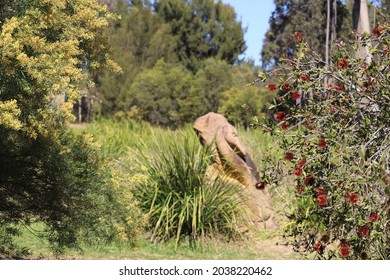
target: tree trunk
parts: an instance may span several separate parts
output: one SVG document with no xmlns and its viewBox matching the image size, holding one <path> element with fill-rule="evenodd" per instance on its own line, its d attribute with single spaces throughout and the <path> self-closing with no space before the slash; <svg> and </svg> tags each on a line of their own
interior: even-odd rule
<svg viewBox="0 0 390 280">
<path fill-rule="evenodd" d="M 330 20 L 331 22 L 330 15 L 330 1 L 332 0 L 327 0 L 327 17 L 326 34 L 326 38 L 325 55 L 325 60 L 327 67 L 329 64 L 329 46 L 330 28 Z"/>
<path fill-rule="evenodd" d="M 81 123 L 82 121 L 82 97 L 80 97 L 78 103 L 78 123 Z"/>
<path fill-rule="evenodd" d="M 92 112 L 92 105 L 93 99 L 92 99 L 93 97 L 92 96 L 88 96 L 87 99 L 87 113 L 86 122 L 89 123 L 91 122 Z"/>
<path fill-rule="evenodd" d="M 329 57 L 332 52 L 337 35 L 336 28 L 337 30 L 337 0 L 327 0 L 327 16 L 326 37 L 326 48 L 325 59 L 326 65 L 329 65 L 331 62 Z M 326 86 L 330 81 L 329 77 L 325 77 L 324 82 L 324 86 Z"/>
<path fill-rule="evenodd" d="M 331 19 L 330 12 L 330 1 L 332 0 L 327 0 L 327 16 L 326 29 L 326 33 L 325 52 L 325 61 L 326 67 L 329 67 L 329 59 L 330 45 L 329 41 L 330 35 L 330 23 Z M 328 83 L 328 76 L 325 76 L 324 81 L 324 87 L 325 89 Z"/>
<path fill-rule="evenodd" d="M 363 32 L 370 33 L 369 16 L 368 11 L 367 0 L 360 0 L 360 14 L 358 24 L 358 29 L 357 29 L 359 33 L 365 33 Z"/>
<path fill-rule="evenodd" d="M 358 34 L 366 33 L 370 33 L 369 15 L 368 12 L 367 0 L 355 0 L 353 10 L 353 26 L 354 30 L 356 30 Z M 371 56 L 369 53 L 369 46 L 362 46 L 358 52 L 357 51 L 356 57 L 364 59 L 368 65 L 371 61 Z"/>
<path fill-rule="evenodd" d="M 330 50 L 334 49 L 332 47 L 337 37 L 337 4 L 337 0 L 332 0 L 333 2 L 333 10 L 331 22 L 331 41 Z"/>
<path fill-rule="evenodd" d="M 370 45 L 362 46 L 359 40 L 360 34 L 366 33 L 370 33 L 369 15 L 368 13 L 367 0 L 355 0 L 353 10 L 353 27 L 356 32 L 358 37 L 357 44 L 360 44 L 360 47 L 356 53 L 356 58 L 364 59 L 366 64 L 370 64 L 372 59 L 370 52 L 369 54 L 369 49 Z M 360 101 L 360 108 L 365 108 L 370 105 L 370 101 L 364 96 Z"/>
</svg>

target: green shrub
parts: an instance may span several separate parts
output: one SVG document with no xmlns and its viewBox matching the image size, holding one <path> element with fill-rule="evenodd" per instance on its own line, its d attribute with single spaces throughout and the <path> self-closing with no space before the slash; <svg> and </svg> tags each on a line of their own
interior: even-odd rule
<svg viewBox="0 0 390 280">
<path fill-rule="evenodd" d="M 222 114 L 231 122 L 235 125 L 241 125 L 248 129 L 254 118 L 259 118 L 265 115 L 268 106 L 271 102 L 273 98 L 273 94 L 265 90 L 253 87 L 233 87 L 223 92 L 220 103 L 220 107 L 218 108 L 218 112 Z"/>
<path fill-rule="evenodd" d="M 117 223 L 123 226 L 127 242 L 134 243 L 143 219 L 126 187 L 126 177 L 118 174 L 109 166 L 99 159 L 98 152 L 91 139 L 84 134 L 75 134 L 71 131 L 67 131 L 61 134 L 58 139 L 52 139 L 40 137 L 35 140 L 28 138 L 23 139 L 23 147 L 29 144 L 25 151 L 19 144 L 16 135 L 12 140 L 4 137 L 3 145 L 0 150 L 3 155 L 7 154 L 7 164 L 3 164 L 1 183 L 2 192 L 0 198 L 1 204 L 0 211 L 2 239 L 6 240 L 9 245 L 0 247 L 0 254 L 15 256 L 19 255 L 16 244 L 11 243 L 17 235 L 19 226 L 28 226 L 38 223 L 43 224 L 43 230 L 34 234 L 49 241 L 54 252 L 59 254 L 68 248 L 75 248 L 80 249 L 82 244 L 96 244 L 124 240 L 122 232 L 118 232 Z M 129 209 L 124 206 L 133 207 Z"/>
<path fill-rule="evenodd" d="M 278 102 L 274 107 L 275 112 L 274 122 L 267 122 L 267 129 L 279 137 L 281 147 L 284 151 L 283 159 L 291 175 L 295 177 L 295 184 L 290 191 L 295 193 L 295 205 L 289 216 L 291 223 L 287 233 L 295 238 L 293 244 L 295 249 L 307 253 L 317 252 L 317 258 L 376 259 L 389 259 L 390 254 L 389 211 L 390 179 L 390 125 L 389 120 L 390 94 L 390 54 L 390 24 L 384 24 L 376 29 L 375 36 L 356 34 L 361 40 L 353 43 L 338 42 L 329 66 L 320 61 L 320 56 L 311 51 L 309 45 L 298 36 L 298 50 L 295 58 L 287 61 L 274 75 L 279 74 L 281 85 L 269 84 L 267 88 L 280 91 Z M 356 53 L 367 47 L 371 61 L 356 57 Z M 299 105 L 292 105 L 299 101 Z"/>
<path fill-rule="evenodd" d="M 44 218 L 45 232 L 38 234 L 42 237 L 48 238 L 55 253 L 61 253 L 67 248 L 82 249 L 80 245 L 92 245 L 107 244 L 115 242 L 125 242 L 133 245 L 142 227 L 143 218 L 130 192 L 125 174 L 114 168 L 112 163 L 108 163 L 99 158 L 98 150 L 92 141 L 86 134 L 76 135 L 70 132 L 65 138 L 63 145 L 66 149 L 60 153 L 55 153 L 47 166 L 51 166 L 48 172 L 53 172 L 53 168 L 58 168 L 58 172 L 54 173 L 56 177 L 51 183 L 52 192 L 47 195 L 46 202 L 49 216 Z M 61 193 L 60 197 L 55 193 Z"/>
<path fill-rule="evenodd" d="M 0 260 L 3 259 L 19 259 L 27 257 L 29 254 L 29 252 L 27 248 L 20 248 L 16 243 L 14 239 L 21 234 L 18 228 L 12 225 L 2 222 L 0 222 Z"/>
<path fill-rule="evenodd" d="M 206 237 L 216 235 L 228 238 L 238 237 L 240 233 L 239 226 L 243 222 L 242 218 L 245 212 L 239 201 L 237 194 L 238 190 L 228 185 L 220 178 L 209 180 L 206 175 L 207 169 L 211 162 L 211 154 L 209 150 L 201 146 L 195 137 L 185 137 L 181 138 L 173 135 L 167 148 L 162 148 L 168 143 L 157 144 L 153 147 L 154 153 L 143 157 L 141 162 L 149 180 L 139 185 L 134 196 L 140 201 L 140 206 L 148 215 L 153 240 L 167 240 L 175 238 L 177 247 L 184 237 L 188 237 L 191 244 L 198 240 L 202 240 Z"/>
</svg>

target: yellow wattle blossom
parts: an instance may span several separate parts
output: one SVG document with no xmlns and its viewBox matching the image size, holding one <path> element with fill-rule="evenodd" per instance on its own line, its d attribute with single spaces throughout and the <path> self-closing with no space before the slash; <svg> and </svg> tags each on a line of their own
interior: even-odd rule
<svg viewBox="0 0 390 280">
<path fill-rule="evenodd" d="M 19 130 L 22 126 L 22 124 L 19 120 L 18 118 L 21 112 L 17 105 L 17 104 L 16 100 L 10 100 L 5 102 L 1 101 L 0 102 L 0 126 L 3 126 L 7 128 L 15 130 Z"/>
<path fill-rule="evenodd" d="M 25 104 L 19 108 L 24 114 L 17 114 L 13 105 L 8 104 L 9 110 L 1 113 L 1 124 L 18 128 L 23 127 L 23 131 L 33 138 L 40 134 L 45 135 L 56 132 L 48 126 L 59 127 L 74 119 L 71 112 L 73 103 L 83 94 L 82 88 L 91 83 L 85 64 L 91 69 L 110 68 L 118 73 L 119 67 L 110 58 L 107 46 L 107 38 L 103 31 L 108 25 L 108 20 L 111 16 L 106 6 L 100 4 L 95 0 L 77 0 L 73 1 L 51 0 L 39 0 L 18 17 L 14 16 L 2 22 L 0 33 L 0 63 L 2 67 L 2 73 L 24 88 L 21 92 L 15 93 L 15 103 Z M 66 96 L 66 102 L 59 104 L 54 100 L 58 94 Z M 16 120 L 18 116 L 24 116 L 24 120 Z M 0 98 L 1 102 L 9 102 Z"/>
</svg>

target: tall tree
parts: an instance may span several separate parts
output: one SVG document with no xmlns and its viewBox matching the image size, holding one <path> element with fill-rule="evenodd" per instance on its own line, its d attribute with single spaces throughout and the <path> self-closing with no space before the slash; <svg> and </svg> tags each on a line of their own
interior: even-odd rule
<svg viewBox="0 0 390 280">
<path fill-rule="evenodd" d="M 221 0 L 216 3 L 212 0 L 195 0 L 191 1 L 181 0 L 158 0 L 154 2 L 155 11 L 172 27 L 172 33 L 175 37 L 177 41 L 177 51 L 179 58 L 189 70 L 195 72 L 203 66 L 203 62 L 206 58 L 213 57 L 225 61 L 231 65 L 239 61 L 239 55 L 245 51 L 246 47 L 244 39 L 244 30 L 241 25 L 241 22 L 237 21 L 235 11 L 231 6 L 223 4 Z"/>
<path fill-rule="evenodd" d="M 224 61 L 217 60 L 213 58 L 209 58 L 204 62 L 205 66 L 196 73 L 196 77 L 199 82 L 205 93 L 204 109 L 210 112 L 217 112 L 220 106 L 220 102 L 223 92 L 232 87 L 233 83 L 232 66 L 228 64 Z"/>
<path fill-rule="evenodd" d="M 293 36 L 294 32 L 300 32 L 310 43 L 312 48 L 318 53 L 323 54 L 325 60 L 326 49 L 327 1 L 317 0 L 313 1 L 303 0 L 298 1 L 286 0 L 274 0 L 276 7 L 269 20 L 270 26 L 263 43 L 262 53 L 262 64 L 265 69 L 269 69 L 277 65 L 282 57 L 292 57 L 296 48 Z M 335 27 L 329 30 L 333 32 L 330 38 L 335 39 L 336 31 L 339 38 L 347 38 L 350 31 L 350 19 L 346 20 L 350 13 L 348 8 L 349 2 L 345 3 L 337 1 L 331 7 L 329 16 Z M 337 5 L 337 9 L 333 6 Z"/>
<path fill-rule="evenodd" d="M 144 70 L 137 75 L 128 92 L 128 105 L 133 111 L 137 109 L 142 119 L 156 125 L 160 125 L 175 128 L 184 124 L 192 121 L 200 114 L 205 113 L 204 99 L 204 92 L 197 80 L 193 77 L 192 73 L 183 66 L 179 64 L 174 65 L 166 63 L 160 59 L 157 64 L 151 69 Z"/>
<path fill-rule="evenodd" d="M 195 0 L 191 1 L 179 0 L 133 1 L 116 0 L 110 2 L 111 7 L 115 7 L 114 11 L 121 15 L 121 20 L 116 22 L 109 32 L 113 49 L 113 54 L 123 70 L 123 74 L 116 76 L 111 75 L 99 76 L 99 92 L 102 102 L 102 113 L 113 113 L 120 112 L 130 116 L 139 116 L 139 109 L 144 108 L 134 104 L 135 96 L 138 101 L 141 97 L 134 90 L 135 78 L 139 79 L 150 74 L 151 69 L 161 77 L 161 66 L 155 69 L 156 63 L 161 59 L 168 65 L 175 65 L 180 64 L 196 76 L 197 83 L 203 88 L 201 92 L 206 92 L 206 97 L 199 93 L 204 101 L 204 107 L 193 106 L 198 109 L 197 116 L 206 110 L 217 111 L 220 95 L 231 82 L 229 77 L 230 65 L 239 62 L 238 56 L 245 50 L 244 31 L 240 23 L 237 19 L 233 8 L 219 1 L 207 0 Z M 155 92 L 142 90 L 146 101 L 151 95 L 156 100 Z M 161 115 L 162 118 L 167 118 L 171 121 L 162 121 L 158 124 L 171 124 L 172 117 L 165 115 Z M 175 102 L 172 98 L 167 100 L 172 103 L 167 107 L 176 108 Z M 144 116 L 142 118 L 147 119 L 156 124 L 157 119 Z M 187 121 L 191 121 L 188 117 L 184 117 Z M 178 120 L 178 125 L 182 123 L 182 120 Z M 186 79 L 188 76 L 179 76 Z M 219 75 L 212 71 L 218 71 Z M 211 78 L 215 83 L 210 82 Z M 162 110 L 163 106 L 158 106 Z M 164 98 L 163 94 L 160 98 Z"/>
<path fill-rule="evenodd" d="M 102 101 L 102 112 L 107 113 L 112 112 L 125 111 L 128 107 L 126 96 L 130 87 L 138 73 L 145 69 L 151 69 L 159 59 L 163 59 L 168 63 L 177 61 L 177 57 L 174 51 L 176 46 L 175 40 L 171 34 L 171 27 L 162 21 L 162 19 L 147 6 L 139 5 L 134 4 L 130 6 L 122 0 L 117 0 L 114 12 L 120 14 L 121 19 L 115 22 L 109 31 L 110 35 L 110 43 L 113 49 L 113 57 L 123 69 L 121 75 L 99 75 L 99 96 Z"/>
</svg>

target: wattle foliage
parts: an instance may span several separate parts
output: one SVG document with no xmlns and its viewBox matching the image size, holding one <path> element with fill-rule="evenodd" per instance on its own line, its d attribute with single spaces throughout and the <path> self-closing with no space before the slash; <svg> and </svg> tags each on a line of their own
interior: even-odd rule
<svg viewBox="0 0 390 280">
<path fill-rule="evenodd" d="M 0 235 L 2 240 L 12 240 L 12 236 L 18 234 L 14 226 L 20 224 L 28 225 L 35 222 L 40 222 L 46 224 L 46 231 L 42 235 L 50 240 L 55 250 L 60 251 L 67 247 L 77 247 L 81 240 L 106 240 L 115 238 L 114 223 L 118 220 L 125 223 L 129 213 L 120 206 L 121 194 L 112 191 L 109 171 L 102 169 L 102 163 L 98 160 L 97 149 L 87 136 L 73 134 L 67 125 L 73 118 L 70 110 L 74 101 L 83 94 L 83 90 L 91 81 L 89 75 L 101 68 L 119 69 L 111 59 L 104 31 L 111 15 L 106 8 L 94 0 L 76 0 L 72 1 L 52 0 L 42 0 L 26 1 L 4 1 L 0 6 L 0 144 Z M 14 250 L 11 242 L 0 243 L 0 254 L 11 254 Z M 132 238 L 134 230 L 127 228 L 127 235 Z"/>
</svg>

